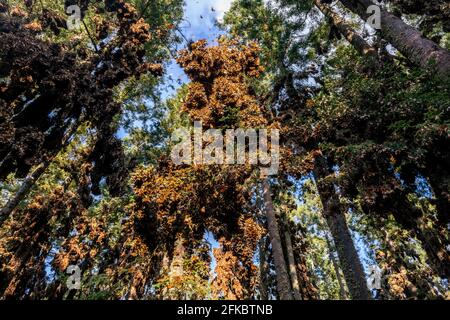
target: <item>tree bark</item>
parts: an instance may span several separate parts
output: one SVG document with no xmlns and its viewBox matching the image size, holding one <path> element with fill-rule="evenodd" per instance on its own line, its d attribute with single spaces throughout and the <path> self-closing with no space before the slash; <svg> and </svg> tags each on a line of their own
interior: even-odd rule
<svg viewBox="0 0 450 320">
<path fill-rule="evenodd" d="M 430 185 L 434 193 L 435 199 L 433 202 L 436 206 L 437 211 L 438 215 L 438 221 L 441 226 L 446 227 L 449 222 L 450 224 L 450 174 L 449 169 L 446 165 L 442 165 L 436 160 L 433 165 L 430 160 L 427 170 L 426 174 L 429 180 Z"/>
<path fill-rule="evenodd" d="M 294 259 L 296 264 L 297 277 L 299 282 L 300 293 L 302 300 L 319 300 L 319 293 L 317 288 L 314 284 L 313 280 L 308 272 L 307 259 L 304 254 L 308 251 L 308 247 L 305 241 L 305 238 L 300 226 L 295 232 L 291 237 L 292 241 L 292 246 L 294 255 Z M 290 229 L 292 235 L 292 229 Z"/>
<path fill-rule="evenodd" d="M 285 260 L 281 243 L 281 239 L 278 224 L 273 206 L 270 186 L 268 180 L 265 178 L 262 183 L 263 187 L 263 192 L 265 207 L 265 211 L 271 244 L 276 272 L 277 288 L 278 293 L 281 300 L 292 300 L 293 298 L 291 291 L 290 279 L 286 267 Z"/>
<path fill-rule="evenodd" d="M 268 300 L 268 290 L 266 280 L 267 282 L 267 265 L 266 258 L 267 260 L 266 253 L 266 238 L 264 237 L 259 240 L 258 249 L 259 247 L 259 260 L 260 282 L 259 284 L 260 288 L 260 300 Z"/>
<path fill-rule="evenodd" d="M 11 213 L 23 199 L 24 199 L 35 183 L 48 167 L 51 161 L 46 161 L 40 164 L 32 173 L 25 178 L 16 194 L 7 203 L 0 211 L 0 227 L 4 221 L 8 218 Z"/>
<path fill-rule="evenodd" d="M 348 228 L 345 216 L 335 191 L 333 183 L 324 180 L 330 173 L 325 158 L 319 156 L 316 160 L 316 165 L 314 171 L 317 186 L 323 207 L 323 215 L 327 223 L 333 238 L 344 275 L 351 297 L 355 300 L 367 300 L 371 299 L 363 267 L 360 261 L 359 257 Z"/>
<path fill-rule="evenodd" d="M 314 3 L 325 16 L 331 20 L 331 22 L 337 29 L 354 48 L 363 56 L 368 57 L 375 60 L 377 57 L 377 51 L 364 40 L 360 35 L 356 33 L 350 25 L 338 14 L 331 9 L 331 7 L 325 4 L 320 0 L 314 0 Z"/>
<path fill-rule="evenodd" d="M 426 38 L 416 29 L 408 25 L 400 18 L 381 8 L 381 36 L 389 42 L 407 58 L 413 63 L 425 69 L 434 66 L 437 73 L 445 77 L 450 76 L 450 52 L 436 44 L 436 43 Z M 370 0 L 339 0 L 343 5 L 350 10 L 360 16 L 363 20 L 367 20 L 372 14 L 367 12 L 367 8 L 375 3 Z"/>
<path fill-rule="evenodd" d="M 289 271 L 294 298 L 296 300 L 302 300 L 302 298 L 300 292 L 300 288 L 297 273 L 292 244 L 291 239 L 291 235 L 287 227 L 286 226 L 284 234 L 286 250 L 287 255 L 288 259 Z"/>
<path fill-rule="evenodd" d="M 333 265 L 336 275 L 340 290 L 339 291 L 339 295 L 341 300 L 347 300 L 347 296 L 345 288 L 345 285 L 343 281 L 340 273 L 340 269 L 333 252 L 333 249 L 330 238 L 326 234 L 326 240 L 328 248 L 329 253 L 329 257 Z"/>
<path fill-rule="evenodd" d="M 185 252 L 186 250 L 184 245 L 184 241 L 181 235 L 179 236 L 178 236 L 175 242 L 175 246 L 172 260 L 170 264 L 170 268 L 169 273 L 170 277 L 179 277 L 183 276 L 184 271 L 183 268 L 183 262 L 185 258 Z"/>
</svg>

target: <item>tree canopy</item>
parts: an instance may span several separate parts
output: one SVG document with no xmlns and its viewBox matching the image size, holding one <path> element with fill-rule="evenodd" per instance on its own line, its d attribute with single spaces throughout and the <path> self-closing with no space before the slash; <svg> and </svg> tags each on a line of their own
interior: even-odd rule
<svg viewBox="0 0 450 320">
<path fill-rule="evenodd" d="M 233 0 L 222 18 L 214 7 L 205 9 L 199 19 L 206 22 L 205 12 L 216 18 L 212 27 L 190 23 L 193 1 L 171 0 L 0 0 L 0 299 L 142 299 L 307 300 L 330 299 L 379 300 L 450 299 L 450 128 L 450 8 L 447 1 L 386 0 L 375 3 L 370 0 Z M 209 39 L 189 39 L 186 29 L 201 35 L 210 32 Z"/>
</svg>

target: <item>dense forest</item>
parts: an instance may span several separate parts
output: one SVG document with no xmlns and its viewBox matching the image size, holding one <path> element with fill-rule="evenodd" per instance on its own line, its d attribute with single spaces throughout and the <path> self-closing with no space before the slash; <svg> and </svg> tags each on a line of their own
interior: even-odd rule
<svg viewBox="0 0 450 320">
<path fill-rule="evenodd" d="M 0 300 L 20 299 L 197 300 L 385 300 L 450 299 L 450 3 L 446 0 L 226 0 L 0 0 Z M 241 142 L 250 142 L 239 151 L 227 133 L 246 133 Z"/>
</svg>

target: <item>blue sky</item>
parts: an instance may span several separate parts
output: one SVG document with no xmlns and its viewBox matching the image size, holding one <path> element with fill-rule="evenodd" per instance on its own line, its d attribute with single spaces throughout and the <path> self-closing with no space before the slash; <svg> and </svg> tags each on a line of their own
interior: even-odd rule
<svg viewBox="0 0 450 320">
<path fill-rule="evenodd" d="M 185 0 L 184 20 L 181 24 L 180 29 L 186 39 L 196 41 L 202 39 L 206 39 L 210 42 L 213 42 L 223 32 L 215 26 L 217 21 L 222 21 L 224 14 L 230 7 L 233 0 Z M 185 84 L 188 80 L 184 73 L 175 61 L 171 61 L 167 67 L 166 74 L 174 80 L 173 87 L 177 88 L 181 85 L 178 81 Z M 167 97 L 173 94 L 174 90 L 171 88 L 166 87 L 163 97 Z M 181 49 L 185 44 L 182 44 L 179 49 Z"/>
<path fill-rule="evenodd" d="M 196 41 L 202 39 L 207 39 L 211 44 L 220 35 L 225 33 L 217 27 L 216 23 L 222 21 L 224 15 L 229 9 L 233 0 L 185 0 L 183 20 L 179 28 L 183 35 L 186 39 Z M 188 82 L 188 79 L 181 67 L 180 67 L 173 58 L 167 65 L 164 73 L 165 81 L 160 87 L 162 95 L 162 99 L 164 100 L 173 96 L 181 85 Z M 129 134 L 122 128 L 118 131 L 117 136 L 122 139 Z M 178 50 L 182 49 L 186 46 L 185 42 L 179 44 Z M 135 123 L 135 125 L 140 126 L 140 123 Z M 147 102 L 152 103 L 149 99 Z"/>
<path fill-rule="evenodd" d="M 221 21 L 225 13 L 231 6 L 232 0 L 186 0 L 185 13 L 185 20 L 187 21 L 182 24 L 182 28 L 186 37 L 194 40 L 203 39 L 205 38 L 210 40 L 215 38 L 219 33 L 215 25 L 215 21 Z"/>
</svg>

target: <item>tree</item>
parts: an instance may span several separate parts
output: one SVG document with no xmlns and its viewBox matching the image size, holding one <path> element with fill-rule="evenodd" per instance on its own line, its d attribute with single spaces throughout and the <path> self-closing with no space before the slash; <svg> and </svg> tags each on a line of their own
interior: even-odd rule
<svg viewBox="0 0 450 320">
<path fill-rule="evenodd" d="M 120 113 L 120 105 L 112 99 L 112 89 L 128 78 L 147 72 L 151 72 L 156 75 L 161 73 L 161 65 L 144 62 L 145 51 L 143 47 L 150 38 L 148 25 L 139 16 L 134 7 L 122 1 L 117 1 L 111 10 L 106 8 L 110 12 L 116 13 L 115 27 L 117 36 L 99 51 L 94 43 L 95 52 L 88 56 L 86 60 L 79 57 L 90 54 L 85 50 L 78 53 L 59 44 L 38 39 L 43 28 L 30 26 L 32 18 L 25 14 L 14 17 L 14 22 L 1 20 L 5 26 L 1 34 L 3 46 L 0 54 L 2 61 L 8 65 L 2 72 L 2 76 L 12 80 L 7 84 L 2 84 L 2 113 L 7 112 L 8 134 L 2 134 L 6 139 L 1 141 L 1 148 L 0 178 L 5 178 L 10 172 L 19 177 L 26 176 L 32 166 L 42 162 L 41 167 L 27 179 L 19 195 L 1 212 L 3 221 L 15 206 L 26 194 L 40 175 L 74 132 L 79 124 L 80 116 L 85 121 L 90 121 L 98 131 L 98 142 L 93 151 L 92 160 L 99 160 L 107 151 L 119 154 L 120 144 L 114 137 L 113 119 Z M 101 177 L 111 175 L 111 168 L 118 169 L 114 159 L 103 157 L 102 167 L 95 167 L 94 190 Z M 106 39 L 108 32 L 99 34 L 99 40 Z M 99 103 L 104 106 L 101 113 L 96 108 Z M 66 91 L 66 95 L 61 95 L 60 91 Z"/>
<path fill-rule="evenodd" d="M 351 28 L 351 26 L 346 23 L 342 17 L 341 17 L 328 6 L 319 0 L 316 0 L 314 3 L 320 10 L 323 14 L 329 18 L 332 23 L 338 30 L 352 45 L 361 55 L 376 58 L 377 54 L 376 50 L 374 48 L 367 44 L 367 42 Z"/>
<path fill-rule="evenodd" d="M 34 1 L 0 1 L 0 205 L 0 299 L 372 299 L 448 299 L 450 266 L 449 237 L 449 81 L 444 81 L 449 44 L 448 7 L 445 1 L 388 0 L 380 2 L 382 29 L 377 33 L 366 26 L 370 1 L 235 0 L 220 25 L 224 34 L 214 45 L 186 40 L 182 26 L 184 2 L 180 0 Z M 194 163 L 175 163 L 171 156 L 177 141 L 172 139 L 178 130 L 199 135 L 193 120 L 224 135 L 227 129 L 245 128 L 279 130 L 279 173 L 272 177 L 261 176 L 262 168 L 246 160 L 240 165 L 202 163 L 196 156 Z M 160 77 L 167 63 L 177 62 L 191 81 L 176 88 L 170 75 Z M 79 29 L 73 29 L 65 10 L 76 4 L 80 9 Z M 380 286 L 369 292 L 365 271 L 374 271 Z M 67 270 L 79 270 L 81 288 L 72 288 Z M 207 153 L 211 142 L 205 134 L 202 145 Z M 187 47 L 176 54 L 182 39 Z M 167 88 L 176 92 L 166 98 Z"/>
<path fill-rule="evenodd" d="M 281 243 L 280 229 L 276 218 L 272 202 L 270 185 L 266 178 L 263 181 L 263 189 L 267 222 L 269 231 L 277 276 L 277 285 L 280 298 L 284 300 L 292 300 L 293 298 L 291 291 L 291 284 L 286 266 L 285 259 L 282 248 Z M 299 290 L 299 288 L 293 288 L 295 289 Z M 299 292 L 297 292 L 298 296 Z"/>
<path fill-rule="evenodd" d="M 340 207 L 338 198 L 334 191 L 334 186 L 326 180 L 329 174 L 328 165 L 323 156 L 314 156 L 315 160 L 312 165 L 315 172 L 318 184 L 320 185 L 319 190 L 324 206 L 324 215 L 329 223 L 335 242 L 339 243 L 338 247 L 339 257 L 346 276 L 351 293 L 354 298 L 361 299 L 367 299 L 370 297 L 368 291 L 365 278 L 364 271 L 359 260 L 358 255 L 346 226 L 344 213 Z M 278 36 L 283 39 L 290 37 L 289 32 L 293 32 L 294 28 L 293 26 L 286 27 L 287 31 L 279 32 Z M 292 83 L 287 83 L 276 89 L 281 91 L 286 86 L 290 91 L 296 91 L 292 87 Z M 289 50 L 289 41 L 284 42 L 288 47 L 276 48 L 278 50 L 282 51 L 281 55 Z M 282 105 L 284 110 L 289 110 L 289 102 L 283 101 L 277 101 Z M 295 135 L 297 132 L 289 132 L 289 127 L 284 134 L 292 137 L 292 139 L 296 139 Z M 252 9 L 257 14 L 261 14 L 265 10 L 257 9 Z M 281 69 L 283 73 L 291 73 L 282 66 Z M 258 38 L 248 40 L 258 40 L 265 38 L 257 34 Z M 301 95 L 293 93 L 296 99 Z M 285 123 L 288 127 L 295 124 Z M 255 7 L 261 6 L 263 4 L 259 3 Z M 246 6 L 244 4 L 244 10 L 248 10 Z M 272 67 L 275 71 L 277 65 Z M 325 10 L 324 5 L 321 9 Z M 271 51 L 268 47 L 266 50 Z M 285 81 L 284 77 L 281 81 Z M 270 64 L 270 61 L 265 62 Z M 274 96 L 279 94 L 279 91 Z M 301 171 L 308 171 L 304 169 Z M 289 35 L 282 33 L 285 32 Z"/>
<path fill-rule="evenodd" d="M 349 292 L 353 299 L 366 300 L 371 298 L 369 291 L 367 287 L 367 282 L 363 267 L 361 263 L 346 222 L 345 213 L 339 199 L 336 194 L 334 189 L 334 185 L 326 181 L 331 173 L 324 158 L 318 158 L 314 172 L 314 176 L 317 181 L 317 186 L 318 192 L 321 198 L 323 209 L 323 215 L 327 223 L 333 238 Z"/>
<path fill-rule="evenodd" d="M 392 44 L 413 63 L 423 68 L 429 68 L 431 65 L 440 74 L 445 77 L 448 77 L 450 72 L 450 53 L 447 49 L 442 48 L 432 41 L 427 39 L 421 35 L 419 31 L 407 24 L 398 17 L 380 7 L 381 19 L 381 33 L 383 38 Z M 355 1 L 349 0 L 342 0 L 341 3 L 350 10 L 359 15 L 363 20 L 367 20 L 372 15 L 368 9 L 374 3 L 370 0 L 359 0 Z"/>
</svg>

